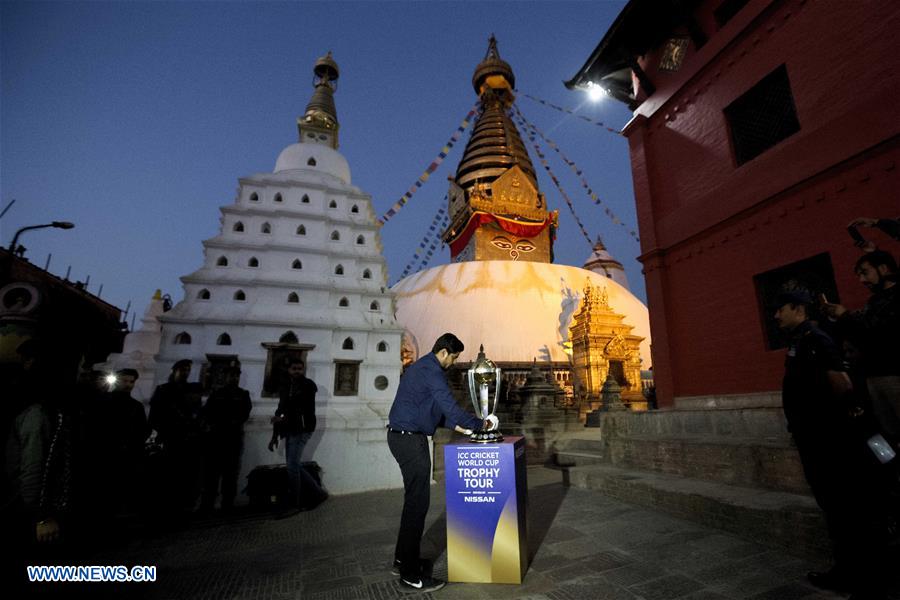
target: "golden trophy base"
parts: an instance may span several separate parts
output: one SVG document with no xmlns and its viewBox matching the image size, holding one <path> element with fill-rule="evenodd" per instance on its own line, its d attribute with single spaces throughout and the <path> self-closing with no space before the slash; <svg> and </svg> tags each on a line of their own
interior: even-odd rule
<svg viewBox="0 0 900 600">
<path fill-rule="evenodd" d="M 470 442 L 483 444 L 492 443 L 497 443 L 503 441 L 503 437 L 500 431 L 496 430 L 497 431 L 492 431 L 473 433 L 470 437 Z"/>
</svg>

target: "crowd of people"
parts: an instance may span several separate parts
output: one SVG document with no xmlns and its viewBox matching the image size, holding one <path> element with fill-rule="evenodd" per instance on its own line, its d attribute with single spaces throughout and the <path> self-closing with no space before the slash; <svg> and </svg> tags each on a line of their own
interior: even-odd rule
<svg viewBox="0 0 900 600">
<path fill-rule="evenodd" d="M 20 581 L 24 566 L 36 557 L 53 556 L 96 546 L 109 540 L 115 531 L 113 519 L 122 514 L 136 514 L 142 510 L 145 456 L 145 441 L 151 433 L 142 403 L 130 396 L 139 374 L 131 368 L 117 372 L 115 387 L 107 385 L 104 374 L 87 371 L 73 385 L 61 382 L 48 363 L 47 350 L 37 340 L 29 339 L 17 347 L 22 369 L 8 387 L 9 394 L 4 401 L 0 436 L 5 466 L 0 487 L 0 534 L 6 554 L 16 558 L 5 564 L 4 583 Z"/>
<path fill-rule="evenodd" d="M 206 402 L 202 402 L 203 389 L 200 383 L 188 381 L 192 365 L 190 360 L 182 359 L 174 364 L 167 382 L 157 387 L 150 401 L 149 426 L 158 433 L 154 444 L 160 449 L 152 467 L 158 471 L 150 480 L 165 481 L 165 486 L 154 490 L 154 503 L 176 517 L 192 514 L 200 497 L 200 514 L 210 514 L 221 489 L 221 509 L 226 512 L 233 510 L 237 489 L 237 483 L 243 439 L 243 424 L 248 420 L 252 407 L 249 392 L 239 387 L 240 367 L 232 363 L 224 369 L 224 384 L 211 392 Z"/>
<path fill-rule="evenodd" d="M 205 398 L 202 383 L 188 381 L 192 365 L 190 360 L 176 361 L 167 382 L 156 387 L 148 409 L 131 395 L 139 375 L 135 369 L 121 369 L 113 375 L 84 369 L 78 382 L 68 385 L 55 379 L 42 343 L 30 338 L 17 348 L 22 367 L 7 389 L 0 428 L 4 467 L 0 484 L 0 534 L 5 554 L 16 558 L 3 564 L 2 584 L 21 585 L 25 565 L 76 557 L 111 542 L 124 533 L 162 526 L 182 526 L 192 518 L 212 515 L 219 499 L 221 516 L 230 516 L 235 509 L 245 425 L 253 408 L 249 392 L 239 386 L 241 371 L 237 363 L 225 367 L 222 382 Z M 327 493 L 302 467 L 300 454 L 315 429 L 315 384 L 305 377 L 305 363 L 295 359 L 289 366 L 273 422 L 272 450 L 283 437 L 287 450 L 288 504 L 278 517 L 313 508 L 327 498 Z"/>
<path fill-rule="evenodd" d="M 803 286 L 791 285 L 777 296 L 773 307 L 775 321 L 789 336 L 782 395 L 785 416 L 811 490 L 824 513 L 833 548 L 834 564 L 827 572 L 809 572 L 808 579 L 819 588 L 851 593 L 851 600 L 878 600 L 886 598 L 886 589 L 896 567 L 889 548 L 898 541 L 900 509 L 900 365 L 900 291 L 897 262 L 889 252 L 881 250 L 859 233 L 858 226 L 877 227 L 897 241 L 900 237 L 900 223 L 892 219 L 859 218 L 850 224 L 850 234 L 865 252 L 853 265 L 855 275 L 872 294 L 865 305 L 853 311 Z"/>
</svg>

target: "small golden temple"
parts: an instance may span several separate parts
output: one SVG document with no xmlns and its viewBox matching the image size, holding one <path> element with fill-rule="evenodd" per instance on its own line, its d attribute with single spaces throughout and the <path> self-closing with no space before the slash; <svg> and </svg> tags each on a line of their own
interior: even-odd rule
<svg viewBox="0 0 900 600">
<path fill-rule="evenodd" d="M 570 330 L 573 363 L 579 383 L 582 387 L 581 395 L 591 406 L 582 408 L 598 408 L 602 388 L 608 375 L 612 375 L 617 384 L 621 387 L 621 398 L 625 403 L 644 402 L 641 380 L 641 368 L 640 345 L 644 338 L 633 334 L 634 327 L 624 323 L 625 317 L 611 309 L 607 289 L 594 286 L 588 279 L 584 289 L 580 309 L 575 315 Z"/>
</svg>

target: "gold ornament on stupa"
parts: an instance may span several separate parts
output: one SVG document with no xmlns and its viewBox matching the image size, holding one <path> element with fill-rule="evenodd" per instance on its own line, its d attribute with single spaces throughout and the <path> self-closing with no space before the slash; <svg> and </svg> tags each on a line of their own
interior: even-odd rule
<svg viewBox="0 0 900 600">
<path fill-rule="evenodd" d="M 472 80 L 473 86 L 480 99 L 480 112 L 454 177 L 450 177 L 449 202 L 450 225 L 443 234 L 444 241 L 450 245 L 452 260 L 520 260 L 542 262 L 552 262 L 552 243 L 557 222 L 557 214 L 547 210 L 545 197 L 539 190 L 534 168 L 517 129 L 508 113 L 514 101 L 515 76 L 510 65 L 500 57 L 496 39 L 491 35 L 485 57 L 476 68 Z"/>
<path fill-rule="evenodd" d="M 313 70 L 314 74 L 313 79 L 314 92 L 306 108 L 305 114 L 297 119 L 298 129 L 301 142 L 313 141 L 320 142 L 325 142 L 334 149 L 338 149 L 338 133 L 339 125 L 337 117 L 334 99 L 339 73 L 338 66 L 330 52 L 316 60 Z"/>
</svg>

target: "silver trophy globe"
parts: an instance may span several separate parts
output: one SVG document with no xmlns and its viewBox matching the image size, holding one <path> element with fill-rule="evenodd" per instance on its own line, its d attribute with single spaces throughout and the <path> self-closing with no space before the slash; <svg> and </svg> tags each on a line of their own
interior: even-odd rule
<svg viewBox="0 0 900 600">
<path fill-rule="evenodd" d="M 501 369 L 485 356 L 482 344 L 479 353 L 475 361 L 467 372 L 470 396 L 477 416 L 483 421 L 492 415 L 496 418 L 496 413 L 500 395 L 501 385 Z M 489 443 L 502 441 L 503 437 L 498 429 L 490 431 L 475 432 L 470 437 L 470 441 L 478 443 Z"/>
</svg>

